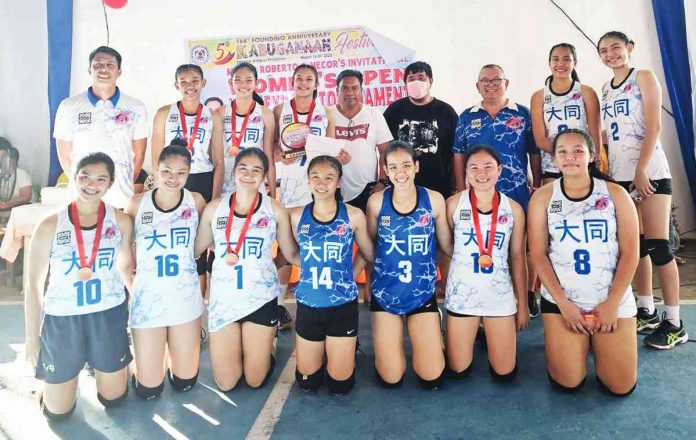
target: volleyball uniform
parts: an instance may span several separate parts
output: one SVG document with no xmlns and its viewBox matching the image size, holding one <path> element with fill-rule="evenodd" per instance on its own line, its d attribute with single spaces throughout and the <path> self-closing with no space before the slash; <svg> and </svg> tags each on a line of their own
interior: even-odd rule
<svg viewBox="0 0 696 440">
<path fill-rule="evenodd" d="M 547 82 L 544 88 L 543 95 L 543 114 L 546 132 L 546 136 L 552 143 L 559 132 L 569 129 L 579 129 L 589 134 L 586 111 L 581 83 L 577 81 L 573 81 L 571 87 L 566 93 L 560 94 L 553 91 L 551 82 Z M 541 151 L 542 167 L 542 172 L 552 174 L 550 177 L 554 174 L 560 176 L 560 171 L 554 162 L 552 154 L 545 151 Z"/>
<path fill-rule="evenodd" d="M 393 314 L 407 314 L 417 309 L 429 301 L 434 294 L 437 277 L 435 247 L 436 243 L 435 230 L 435 221 L 428 191 L 422 187 L 416 187 L 417 201 L 411 212 L 403 214 L 397 211 L 393 203 L 393 188 L 389 187 L 384 191 L 382 203 L 377 219 L 377 233 L 376 252 L 372 282 L 372 297 L 382 309 Z M 438 308 L 433 308 L 431 312 L 436 312 Z"/>
<path fill-rule="evenodd" d="M 302 206 L 306 205 L 312 201 L 310 188 L 308 183 L 307 168 L 308 161 L 306 156 L 303 156 L 291 164 L 285 164 L 279 161 L 276 165 L 276 177 L 280 184 L 280 202 L 287 208 Z M 326 136 L 329 123 L 325 107 L 319 101 L 315 101 L 315 107 L 312 115 L 312 119 L 309 123 L 311 134 L 318 136 Z M 290 149 L 282 144 L 282 137 L 283 132 L 287 126 L 294 123 L 294 118 L 290 101 L 286 101 L 283 105 L 278 128 L 281 135 L 281 147 L 285 152 Z M 308 113 L 304 113 L 298 112 L 298 122 L 306 123 Z"/>
<path fill-rule="evenodd" d="M 499 193 L 499 203 L 496 228 L 492 253 L 493 265 L 488 268 L 479 267 L 478 260 L 480 252 L 475 230 L 471 200 L 471 189 L 461 193 L 457 207 L 453 214 L 454 236 L 454 249 L 447 282 L 445 308 L 455 314 L 490 317 L 514 315 L 518 310 L 508 263 L 509 247 L 514 225 L 514 219 L 510 200 L 506 195 Z M 479 212 L 480 231 L 487 246 L 491 239 L 492 212 L 484 213 Z"/>
<path fill-rule="evenodd" d="M 562 177 L 553 183 L 553 193 L 547 210 L 548 220 L 549 244 L 548 255 L 554 270 L 567 298 L 583 310 L 590 311 L 606 300 L 615 274 L 620 254 L 615 207 L 605 181 L 593 178 L 589 195 L 579 199 L 571 199 L 564 193 Z M 630 284 L 624 293 L 618 309 L 618 318 L 634 317 L 637 311 Z M 542 284 L 541 293 L 543 298 L 551 303 L 555 303 L 547 289 Z"/>
<path fill-rule="evenodd" d="M 193 133 L 195 126 L 196 113 L 192 114 L 185 114 L 187 132 L 185 138 L 183 132 L 179 109 L 178 102 L 170 105 L 170 109 L 165 122 L 165 146 L 169 145 L 174 138 L 188 139 L 195 138 L 192 145 L 192 156 L 191 161 L 190 174 L 195 174 L 209 172 L 213 172 L 213 165 L 210 154 L 210 146 L 213 130 L 213 119 L 211 111 L 207 106 L 203 106 L 198 128 L 196 134 Z"/>
<path fill-rule="evenodd" d="M 116 266 L 116 261 L 122 237 L 113 207 L 106 205 L 105 214 L 98 251 L 91 268 L 93 272 L 89 280 L 80 280 L 77 276 L 80 266 L 78 247 L 69 207 L 63 208 L 57 215 L 56 231 L 52 240 L 49 261 L 50 267 L 48 285 L 43 301 L 43 319 L 40 338 L 41 348 L 35 376 L 49 383 L 63 383 L 75 377 L 87 362 L 99 371 L 112 372 L 120 370 L 132 360 L 126 331 L 128 315 L 124 285 Z M 86 257 L 90 259 L 97 226 L 81 229 Z"/>
<path fill-rule="evenodd" d="M 632 69 L 628 76 L 623 82 L 615 87 L 610 80 L 603 88 L 601 109 L 603 122 L 607 132 L 608 146 L 608 158 L 610 174 L 612 178 L 619 182 L 629 182 L 633 181 L 643 142 L 647 133 L 642 95 L 637 83 L 637 69 Z M 649 179 L 654 180 L 671 179 L 669 167 L 665 154 L 658 139 L 646 171 Z"/>
<path fill-rule="evenodd" d="M 213 262 L 208 310 L 209 330 L 214 332 L 231 323 L 240 321 L 279 296 L 282 291 L 273 259 L 272 244 L 276 237 L 277 227 L 270 197 L 259 194 L 259 201 L 253 212 L 247 233 L 239 252 L 239 262 L 233 266 L 226 264 L 225 257 L 228 253 L 225 233 L 231 204 L 232 194 L 226 194 L 221 200 L 212 219 L 211 224 L 215 246 L 215 253 L 217 257 Z M 233 250 L 236 246 L 247 216 L 235 214 L 229 238 Z M 267 322 L 255 322 L 262 325 L 277 326 L 277 316 Z"/>
<path fill-rule="evenodd" d="M 158 207 L 155 201 L 156 190 L 147 192 L 142 196 L 135 221 L 135 238 L 136 242 L 137 270 L 134 278 L 130 312 L 130 328 L 147 328 L 173 326 L 189 322 L 201 316 L 203 305 L 194 256 L 194 242 L 199 219 L 194 198 L 190 191 L 183 189 L 179 203 L 171 209 L 165 211 Z"/>
<path fill-rule="evenodd" d="M 232 115 L 232 107 L 231 102 L 225 105 L 225 114 L 223 126 L 224 136 L 224 143 L 223 147 L 224 155 L 224 179 L 222 193 L 235 191 L 235 183 L 233 171 L 235 162 L 236 155 L 242 150 L 246 148 L 257 148 L 263 150 L 264 125 L 263 112 L 264 107 L 256 103 L 250 116 L 238 150 L 234 155 L 231 149 L 232 133 L 232 117 L 235 117 L 236 138 L 240 136 L 243 123 L 246 115 Z"/>
</svg>

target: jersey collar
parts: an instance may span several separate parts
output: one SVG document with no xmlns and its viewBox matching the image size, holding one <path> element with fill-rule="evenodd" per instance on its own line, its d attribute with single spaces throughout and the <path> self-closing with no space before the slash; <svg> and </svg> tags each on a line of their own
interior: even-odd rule
<svg viewBox="0 0 696 440">
<path fill-rule="evenodd" d="M 97 106 L 97 104 L 102 100 L 94 94 L 92 87 L 89 87 L 87 93 L 88 98 L 90 102 L 93 106 Z M 113 107 L 116 107 L 120 97 L 120 91 L 117 86 L 115 93 L 107 100 L 111 102 Z"/>
<path fill-rule="evenodd" d="M 517 112 L 519 111 L 517 104 L 513 102 L 508 99 L 508 101 L 505 107 L 503 107 L 511 110 Z M 485 111 L 485 110 L 482 105 L 482 102 L 480 102 L 473 106 L 471 110 L 472 112 Z"/>
</svg>

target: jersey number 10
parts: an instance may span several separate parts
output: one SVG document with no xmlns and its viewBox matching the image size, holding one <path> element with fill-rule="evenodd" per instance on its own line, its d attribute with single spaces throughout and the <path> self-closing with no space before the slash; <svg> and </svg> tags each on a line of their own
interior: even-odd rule
<svg viewBox="0 0 696 440">
<path fill-rule="evenodd" d="M 73 285 L 77 290 L 77 306 L 80 307 L 86 305 L 93 305 L 99 303 L 101 300 L 101 280 L 97 279 L 93 279 L 86 281 L 76 281 Z"/>
</svg>

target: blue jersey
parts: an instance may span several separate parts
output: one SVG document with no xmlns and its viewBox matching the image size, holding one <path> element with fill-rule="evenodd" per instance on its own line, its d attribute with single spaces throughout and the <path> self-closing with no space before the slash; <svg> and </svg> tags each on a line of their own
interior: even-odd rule
<svg viewBox="0 0 696 440">
<path fill-rule="evenodd" d="M 314 216 L 312 211 L 314 204 L 313 202 L 304 207 L 297 229 L 298 242 L 300 247 L 301 267 L 300 281 L 295 292 L 297 302 L 307 306 L 317 308 L 335 307 L 352 301 L 357 298 L 358 290 L 353 276 L 352 253 L 354 237 L 347 211 L 346 204 L 338 202 L 336 215 L 331 221 L 325 222 L 318 221 Z"/>
<path fill-rule="evenodd" d="M 488 145 L 493 147 L 497 152 L 501 160 L 503 169 L 496 186 L 498 190 L 520 204 L 526 212 L 529 199 L 529 193 L 527 181 L 528 154 L 539 154 L 534 141 L 531 126 L 531 117 L 527 107 L 510 102 L 506 107 L 500 110 L 494 119 L 479 105 L 467 109 L 460 115 L 455 135 L 455 142 L 453 148 L 453 154 L 464 154 L 476 145 Z"/>
<path fill-rule="evenodd" d="M 372 283 L 372 296 L 386 311 L 396 314 L 406 314 L 422 306 L 433 296 L 437 279 L 435 247 L 435 222 L 428 192 L 424 187 L 417 187 L 417 201 L 413 211 L 403 214 L 394 209 L 392 198 L 393 192 L 392 188 L 385 189 L 382 205 L 377 218 L 378 223 L 376 253 Z"/>
</svg>

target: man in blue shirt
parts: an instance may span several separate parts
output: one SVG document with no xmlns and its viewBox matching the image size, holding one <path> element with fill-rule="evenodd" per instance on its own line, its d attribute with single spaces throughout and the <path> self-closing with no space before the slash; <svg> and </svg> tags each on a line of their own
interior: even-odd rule
<svg viewBox="0 0 696 440">
<path fill-rule="evenodd" d="M 455 176 L 456 190 L 460 191 L 466 188 L 464 156 L 468 150 L 478 145 L 489 145 L 497 151 L 502 163 L 503 169 L 497 184 L 498 190 L 519 203 L 526 212 L 531 192 L 528 184 L 527 173 L 529 160 L 532 173 L 532 191 L 541 185 L 541 162 L 539 150 L 536 148 L 533 136 L 529 109 L 522 105 L 511 102 L 505 95 L 509 82 L 500 66 L 490 64 L 482 67 L 478 77 L 477 88 L 483 99 L 481 103 L 465 110 L 459 117 L 455 135 L 455 140 L 452 150 L 454 154 L 453 165 Z M 539 315 L 539 309 L 533 290 L 536 277 L 533 269 L 529 265 L 528 295 L 530 314 L 534 317 Z"/>
</svg>

